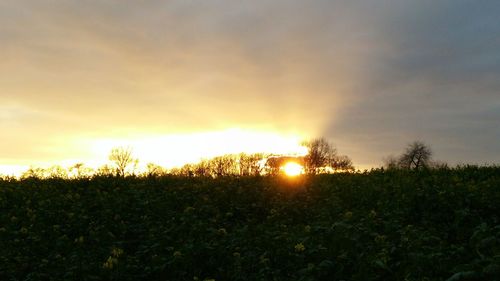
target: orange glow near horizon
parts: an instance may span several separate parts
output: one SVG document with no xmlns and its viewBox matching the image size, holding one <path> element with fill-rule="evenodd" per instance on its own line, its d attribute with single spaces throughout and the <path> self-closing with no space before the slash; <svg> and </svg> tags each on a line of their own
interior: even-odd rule
<svg viewBox="0 0 500 281">
<path fill-rule="evenodd" d="M 150 163 L 154 163 L 167 168 L 178 167 L 188 163 L 196 163 L 202 159 L 206 159 L 226 154 L 249 153 L 266 153 L 290 155 L 306 155 L 307 149 L 300 145 L 301 138 L 293 135 L 288 135 L 271 132 L 262 132 L 239 129 L 229 129 L 221 131 L 192 133 L 188 134 L 177 134 L 162 136 L 156 136 L 123 140 L 118 139 L 96 140 L 91 143 L 94 156 L 107 155 L 112 147 L 123 146 L 127 146 L 132 148 L 134 156 L 140 159 L 143 165 Z"/>
<path fill-rule="evenodd" d="M 166 168 L 179 167 L 188 163 L 196 163 L 203 159 L 207 159 L 225 154 L 250 153 L 265 153 L 281 155 L 292 155 L 299 156 L 307 154 L 307 149 L 300 144 L 304 137 L 296 134 L 285 134 L 268 131 L 259 131 L 240 129 L 236 128 L 219 131 L 207 132 L 198 132 L 182 134 L 156 135 L 109 138 L 101 139 L 79 139 L 68 145 L 68 155 L 79 155 L 81 158 L 73 157 L 69 159 L 56 159 L 48 161 L 39 160 L 32 163 L 14 163 L 14 165 L 6 165 L 0 166 L 0 175 L 12 175 L 19 176 L 31 166 L 45 168 L 56 165 L 68 168 L 77 163 L 84 163 L 86 167 L 97 168 L 105 164 L 111 164 L 108 158 L 111 149 L 117 147 L 130 147 L 134 158 L 139 160 L 139 172 L 144 171 L 148 163 L 153 163 Z M 71 151 L 77 149 L 79 151 Z"/>
</svg>

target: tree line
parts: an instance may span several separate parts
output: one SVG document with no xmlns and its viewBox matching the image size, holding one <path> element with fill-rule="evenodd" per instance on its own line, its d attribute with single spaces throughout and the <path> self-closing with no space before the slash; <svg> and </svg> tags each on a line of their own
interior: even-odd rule
<svg viewBox="0 0 500 281">
<path fill-rule="evenodd" d="M 132 147 L 117 147 L 112 149 L 108 156 L 110 162 L 96 169 L 91 168 L 82 163 L 78 163 L 66 169 L 59 166 L 53 166 L 47 169 L 37 168 L 29 168 L 20 178 L 34 177 L 39 178 L 86 178 L 96 176 L 143 176 L 147 177 L 168 175 L 192 177 L 205 177 L 244 176 L 278 175 L 283 173 L 283 167 L 286 163 L 293 162 L 302 166 L 304 174 L 312 175 L 317 174 L 343 172 L 354 172 L 355 168 L 351 159 L 346 155 L 339 154 L 334 145 L 324 138 L 317 138 L 302 142 L 302 145 L 307 148 L 307 154 L 302 156 L 280 155 L 261 153 L 245 154 L 247 153 L 221 155 L 208 159 L 203 159 L 196 163 L 188 163 L 181 167 L 167 169 L 157 164 L 147 163 L 145 171 L 138 172 L 139 160 L 134 157 Z M 408 145 L 402 154 L 398 156 L 390 156 L 384 159 L 384 169 L 399 169 L 418 170 L 446 166 L 446 164 L 432 160 L 432 151 L 428 145 L 420 141 L 414 141 Z"/>
<path fill-rule="evenodd" d="M 282 167 L 289 162 L 293 162 L 302 166 L 305 174 L 312 174 L 336 172 L 351 172 L 355 170 L 352 161 L 348 156 L 338 154 L 337 150 L 332 143 L 323 138 L 317 138 L 302 143 L 302 145 L 308 149 L 308 153 L 302 156 L 276 155 L 263 153 L 245 154 L 247 153 L 221 155 L 208 159 L 203 159 L 196 163 L 188 163 L 181 167 L 167 170 L 160 166 L 152 163 L 147 164 L 146 176 L 163 175 L 167 174 L 192 177 L 208 177 L 241 176 L 278 175 L 283 172 Z M 131 149 L 122 147 L 113 149 L 110 154 L 109 159 L 113 162 L 116 175 L 121 176 L 125 175 L 130 166 L 136 165 L 137 160 L 132 157 Z"/>
</svg>

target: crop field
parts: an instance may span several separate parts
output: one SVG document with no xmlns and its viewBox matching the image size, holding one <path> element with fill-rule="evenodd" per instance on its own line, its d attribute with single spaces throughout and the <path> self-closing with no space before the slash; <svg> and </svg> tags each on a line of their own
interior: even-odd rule
<svg viewBox="0 0 500 281">
<path fill-rule="evenodd" d="M 96 177 L 89 179 L 0 179 L 0 280 L 275 280 L 500 280 L 500 167 L 462 167 L 415 172 L 399 170 L 295 177 L 253 177 L 193 178 L 169 176 L 155 177 Z"/>
</svg>

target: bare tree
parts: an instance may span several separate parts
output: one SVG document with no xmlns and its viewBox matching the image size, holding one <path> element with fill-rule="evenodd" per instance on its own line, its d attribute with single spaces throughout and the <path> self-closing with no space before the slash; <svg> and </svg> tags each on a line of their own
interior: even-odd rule
<svg viewBox="0 0 500 281">
<path fill-rule="evenodd" d="M 265 164 L 265 173 L 269 175 L 277 175 L 280 173 L 280 169 L 284 164 L 286 161 L 285 156 L 269 156 Z"/>
<path fill-rule="evenodd" d="M 331 159 L 330 160 L 330 167 L 335 171 L 350 172 L 354 171 L 354 167 L 352 161 L 348 156 L 344 155 L 336 155 Z"/>
<path fill-rule="evenodd" d="M 324 138 L 317 138 L 302 143 L 302 145 L 308 148 L 308 154 L 304 158 L 304 166 L 306 173 L 310 174 L 325 173 L 339 171 L 346 172 L 353 171 L 354 167 L 351 159 L 345 155 L 339 155 L 336 148 L 328 141 Z"/>
<path fill-rule="evenodd" d="M 42 168 L 37 168 L 30 166 L 30 168 L 21 175 L 21 178 L 25 179 L 26 178 L 36 178 L 40 179 L 45 178 L 46 174 L 46 170 Z"/>
<path fill-rule="evenodd" d="M 215 157 L 210 160 L 211 173 L 216 177 L 225 176 L 238 173 L 237 172 L 237 165 L 236 167 L 237 162 L 234 156 L 235 155 L 222 155 L 224 156 L 219 156 Z"/>
<path fill-rule="evenodd" d="M 70 171 L 76 171 L 76 175 L 74 175 L 78 178 L 81 178 L 82 174 L 83 166 L 84 168 L 84 163 L 78 163 L 74 164 L 74 165 L 70 167 Z"/>
<path fill-rule="evenodd" d="M 250 168 L 251 162 L 250 156 L 244 153 L 241 153 L 240 155 L 239 153 L 238 160 L 239 174 L 242 176 L 246 176 L 250 175 Z"/>
<path fill-rule="evenodd" d="M 148 163 L 146 166 L 146 170 L 147 168 L 145 175 L 149 177 L 153 177 L 160 176 L 166 174 L 166 170 L 161 166 L 157 164 L 153 163 Z"/>
<path fill-rule="evenodd" d="M 118 147 L 112 149 L 109 156 L 109 160 L 114 162 L 114 163 L 116 167 L 116 171 L 118 176 L 124 176 L 126 171 L 127 167 L 134 164 L 137 165 L 138 160 L 133 158 L 132 153 L 132 149 L 129 147 Z"/>
<path fill-rule="evenodd" d="M 420 141 L 414 141 L 408 145 L 404 154 L 400 156 L 399 160 L 399 164 L 402 168 L 419 170 L 425 167 L 428 167 L 431 162 L 432 152 L 429 146 L 424 143 Z"/>
<path fill-rule="evenodd" d="M 192 176 L 194 175 L 193 170 L 193 165 L 191 164 L 186 164 L 181 167 L 175 167 L 168 169 L 168 172 L 166 172 L 170 175 L 179 176 Z"/>
<path fill-rule="evenodd" d="M 167 169 L 167 174 L 169 175 L 180 176 L 181 174 L 181 169 L 178 167 L 174 167 Z"/>
<path fill-rule="evenodd" d="M 94 174 L 94 176 L 111 176 L 113 173 L 113 169 L 107 164 L 104 165 L 99 167 L 98 167 Z"/>
<path fill-rule="evenodd" d="M 64 168 L 58 165 L 56 165 L 49 167 L 46 171 L 46 177 L 51 178 L 68 178 L 68 171 Z"/>
<path fill-rule="evenodd" d="M 248 154 L 242 153 L 238 155 L 238 160 L 239 174 L 242 176 L 247 176 L 252 175 L 256 176 L 261 174 L 262 168 L 261 162 L 264 158 L 264 155 L 260 153 L 252 154 Z"/>
<path fill-rule="evenodd" d="M 318 138 L 303 142 L 303 145 L 308 148 L 308 153 L 305 157 L 305 169 L 308 174 L 315 174 L 323 171 L 326 167 L 330 165 L 332 161 L 337 155 L 337 151 L 330 142 L 329 142 L 324 138 Z"/>
<path fill-rule="evenodd" d="M 195 176 L 206 177 L 210 177 L 211 175 L 210 161 L 205 159 L 202 159 L 201 161 L 195 164 L 194 165 L 194 172 Z"/>
<path fill-rule="evenodd" d="M 77 163 L 75 164 L 69 168 L 69 172 L 71 173 L 74 178 L 84 178 L 92 176 L 93 170 L 91 167 L 84 166 L 86 165 L 83 163 Z"/>
</svg>

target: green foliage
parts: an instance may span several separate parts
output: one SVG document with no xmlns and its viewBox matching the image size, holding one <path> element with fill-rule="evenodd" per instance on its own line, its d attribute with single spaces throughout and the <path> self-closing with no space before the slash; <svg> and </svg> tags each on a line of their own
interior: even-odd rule
<svg viewBox="0 0 500 281">
<path fill-rule="evenodd" d="M 143 178 L 102 176 L 69 180 L 54 178 L 45 179 L 27 178 L 21 181 L 10 178 L 0 179 L 0 280 L 447 280 L 499 280 L 500 270 L 500 168 L 463 167 L 455 169 L 423 170 L 419 172 L 399 170 L 376 170 L 362 174 L 334 174 L 292 179 L 277 177 L 225 177 L 217 178 L 160 176 Z"/>
</svg>

